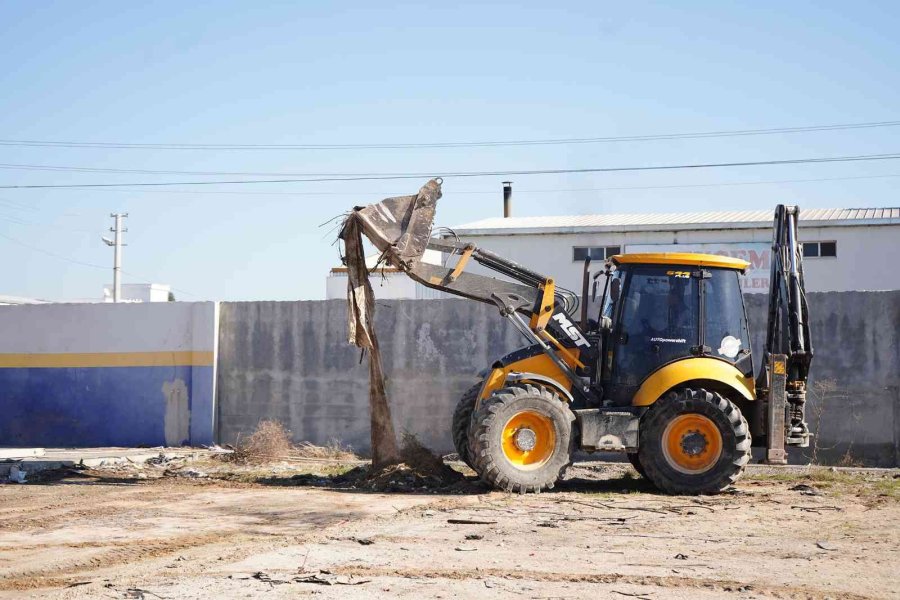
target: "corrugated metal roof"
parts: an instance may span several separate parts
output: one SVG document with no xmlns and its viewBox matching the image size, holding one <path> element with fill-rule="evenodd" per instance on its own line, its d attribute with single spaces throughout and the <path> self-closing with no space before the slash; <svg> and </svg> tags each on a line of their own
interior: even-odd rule
<svg viewBox="0 0 900 600">
<path fill-rule="evenodd" d="M 701 229 L 769 227 L 773 219 L 773 209 L 760 210 L 692 212 L 688 213 L 649 213 L 584 215 L 504 218 L 498 217 L 480 220 L 453 228 L 458 234 L 471 235 L 487 235 L 493 233 L 568 233 L 610 230 Z M 856 208 L 800 209 L 800 223 L 807 226 L 828 226 L 882 224 L 900 224 L 900 207 L 884 208 Z"/>
</svg>

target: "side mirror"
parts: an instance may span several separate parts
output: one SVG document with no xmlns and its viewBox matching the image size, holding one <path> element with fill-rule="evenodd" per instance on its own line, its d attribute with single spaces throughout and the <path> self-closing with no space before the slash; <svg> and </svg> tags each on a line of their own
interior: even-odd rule
<svg viewBox="0 0 900 600">
<path fill-rule="evenodd" d="M 610 297 L 613 303 L 618 302 L 621 292 L 621 282 L 619 279 L 615 279 L 612 283 L 610 291 Z"/>
</svg>

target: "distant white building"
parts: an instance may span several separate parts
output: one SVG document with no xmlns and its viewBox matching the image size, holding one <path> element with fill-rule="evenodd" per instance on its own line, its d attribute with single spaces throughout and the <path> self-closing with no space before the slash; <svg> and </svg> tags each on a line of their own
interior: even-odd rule
<svg viewBox="0 0 900 600">
<path fill-rule="evenodd" d="M 141 283 L 136 284 L 121 284 L 121 301 L 126 302 L 165 302 L 169 301 L 169 295 L 171 291 L 171 285 L 152 283 L 147 284 Z M 104 285 L 102 302 L 113 302 L 113 284 Z"/>
<path fill-rule="evenodd" d="M 49 301 L 32 298 L 0 294 L 0 305 L 14 305 L 37 304 L 44 304 L 49 302 Z"/>
<path fill-rule="evenodd" d="M 584 258 L 589 254 L 597 269 L 606 257 L 619 253 L 656 252 L 697 252 L 719 254 L 745 259 L 751 263 L 744 281 L 745 293 L 768 292 L 774 204 L 771 210 L 689 213 L 590 215 L 578 216 L 489 218 L 453 228 L 459 237 L 545 275 L 554 277 L 559 285 L 580 293 Z M 900 208 L 806 209 L 800 208 L 799 239 L 803 243 L 806 290 L 813 291 L 900 290 L 900 269 L 892 262 L 900 256 Z"/>
<path fill-rule="evenodd" d="M 376 299 L 429 299 L 443 298 L 447 295 L 417 283 L 411 279 L 404 273 L 393 267 L 379 266 L 378 261 L 381 255 L 373 255 L 366 258 L 366 264 L 370 272 L 370 281 Z M 342 266 L 332 268 L 326 280 L 326 299 L 347 299 L 347 267 Z M 434 264 L 440 264 L 441 253 L 431 250 L 426 250 L 422 260 Z"/>
</svg>

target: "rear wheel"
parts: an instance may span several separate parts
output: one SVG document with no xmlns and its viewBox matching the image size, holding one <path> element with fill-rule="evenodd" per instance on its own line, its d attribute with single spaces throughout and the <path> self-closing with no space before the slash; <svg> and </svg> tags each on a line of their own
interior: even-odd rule
<svg viewBox="0 0 900 600">
<path fill-rule="evenodd" d="M 638 458 L 647 478 L 665 492 L 678 494 L 715 493 L 734 483 L 749 460 L 751 441 L 747 422 L 735 405 L 720 394 L 702 389 L 684 389 L 670 393 L 656 402 L 648 411 L 642 420 Z"/>
<path fill-rule="evenodd" d="M 452 422 L 452 435 L 455 448 L 460 459 L 470 467 L 474 469 L 472 462 L 469 457 L 469 452 L 468 433 L 472 415 L 478 395 L 483 383 L 477 383 L 471 387 L 463 394 L 458 403 L 454 412 Z"/>
<path fill-rule="evenodd" d="M 473 415 L 469 438 L 469 455 L 476 471 L 483 480 L 503 490 L 522 493 L 552 488 L 568 464 L 573 450 L 574 437 L 572 433 L 573 414 L 555 392 L 543 387 L 526 384 L 501 389 L 483 401 Z"/>
</svg>

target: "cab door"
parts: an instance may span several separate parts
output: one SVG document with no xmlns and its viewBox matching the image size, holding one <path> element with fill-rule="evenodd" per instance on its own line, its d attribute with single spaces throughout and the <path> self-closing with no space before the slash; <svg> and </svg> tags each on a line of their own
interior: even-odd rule
<svg viewBox="0 0 900 600">
<path fill-rule="evenodd" d="M 695 276 L 696 268 L 662 265 L 630 266 L 618 308 L 618 318 L 612 334 L 612 365 L 611 376 L 605 396 L 618 405 L 629 405 L 633 396 L 646 376 L 669 362 L 694 355 L 697 350 L 700 331 L 700 310 L 699 278 Z"/>
</svg>

